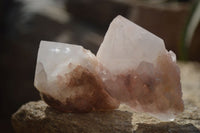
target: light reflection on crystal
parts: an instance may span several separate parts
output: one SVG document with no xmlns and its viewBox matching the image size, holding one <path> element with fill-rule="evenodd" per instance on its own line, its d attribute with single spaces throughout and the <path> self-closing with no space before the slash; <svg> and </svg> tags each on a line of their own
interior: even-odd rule
<svg viewBox="0 0 200 133">
<path fill-rule="evenodd" d="M 51 50 L 52 52 L 59 53 L 60 51 L 60 49 L 56 48 L 52 48 Z"/>
</svg>

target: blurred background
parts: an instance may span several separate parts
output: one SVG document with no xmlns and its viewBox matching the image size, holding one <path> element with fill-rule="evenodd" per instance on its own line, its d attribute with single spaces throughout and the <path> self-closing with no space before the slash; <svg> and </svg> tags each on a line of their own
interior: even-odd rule
<svg viewBox="0 0 200 133">
<path fill-rule="evenodd" d="M 38 100 L 40 99 L 38 91 L 33 87 L 34 74 L 38 48 L 41 40 L 55 41 L 82 45 L 96 54 L 111 20 L 119 14 L 127 18 L 150 31 L 160 37 L 164 39 L 167 49 L 172 50 L 176 53 L 179 60 L 200 62 L 200 22 L 200 11 L 199 0 L 0 0 L 0 42 L 1 46 L 0 51 L 0 82 L 0 132 L 13 132 L 10 122 L 11 114 L 15 112 L 21 105 L 29 101 Z"/>
</svg>

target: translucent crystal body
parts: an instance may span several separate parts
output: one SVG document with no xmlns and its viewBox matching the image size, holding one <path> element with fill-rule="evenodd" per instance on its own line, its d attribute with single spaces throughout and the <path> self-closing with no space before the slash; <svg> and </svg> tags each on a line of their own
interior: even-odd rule
<svg viewBox="0 0 200 133">
<path fill-rule="evenodd" d="M 40 47 L 39 49 L 36 69 L 34 85 L 40 91 L 43 98 L 48 104 L 62 111 L 69 112 L 86 112 L 94 110 L 108 110 L 113 109 L 118 107 L 118 102 L 111 97 L 104 88 L 106 88 L 102 81 L 99 77 L 96 72 L 97 62 L 96 57 L 88 50 L 86 50 L 82 47 L 77 45 L 73 45 L 53 42 L 41 41 Z"/>
<path fill-rule="evenodd" d="M 121 16 L 117 16 L 112 22 L 98 51 L 97 56 L 98 59 L 101 64 L 99 74 L 102 78 L 110 94 L 121 102 L 126 104 L 130 106 L 133 110 L 138 111 L 146 112 L 152 115 L 164 120 L 168 120 L 173 119 L 176 114 L 183 111 L 183 102 L 181 98 L 182 96 L 180 80 L 180 74 L 178 66 L 176 64 L 176 59 L 175 55 L 172 51 L 168 52 L 165 48 L 163 40 L 158 37 Z"/>
</svg>

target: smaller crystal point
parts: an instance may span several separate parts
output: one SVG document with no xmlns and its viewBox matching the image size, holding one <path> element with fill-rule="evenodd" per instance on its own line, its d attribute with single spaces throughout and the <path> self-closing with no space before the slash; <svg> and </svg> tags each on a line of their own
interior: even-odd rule
<svg viewBox="0 0 200 133">
<path fill-rule="evenodd" d="M 34 84 L 36 88 L 40 91 L 42 97 L 46 103 L 55 108 L 61 111 L 68 112 L 87 112 L 95 110 L 109 110 L 114 109 L 118 107 L 119 103 L 111 97 L 105 89 L 104 90 L 105 86 L 100 78 L 97 74 L 96 69 L 98 63 L 95 56 L 88 50 L 86 50 L 82 47 L 77 45 L 66 44 L 53 42 L 41 41 L 38 56 L 36 68 L 35 79 Z"/>
<path fill-rule="evenodd" d="M 121 16 L 117 16 L 112 22 L 99 49 L 97 53 L 97 57 L 101 64 L 100 67 L 99 74 L 103 80 L 106 85 L 106 87 L 110 94 L 121 102 L 126 104 L 130 106 L 133 110 L 142 112 L 146 112 L 158 118 L 163 120 L 167 120 L 174 119 L 175 115 L 183 111 L 184 106 L 183 105 L 181 88 L 180 77 L 180 72 L 178 67 L 176 64 L 176 56 L 172 51 L 168 52 L 165 48 L 164 41 L 160 38 L 139 26 L 133 23 L 125 18 Z"/>
</svg>

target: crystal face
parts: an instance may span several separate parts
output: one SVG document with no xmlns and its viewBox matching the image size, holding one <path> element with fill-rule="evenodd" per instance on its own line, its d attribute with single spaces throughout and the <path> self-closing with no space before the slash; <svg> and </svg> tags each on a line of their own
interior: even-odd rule
<svg viewBox="0 0 200 133">
<path fill-rule="evenodd" d="M 164 44 L 164 41 L 160 38 L 121 16 L 117 16 L 112 22 L 98 51 L 96 56 L 89 51 L 80 46 L 53 42 L 41 41 L 40 48 L 39 48 L 36 68 L 34 85 L 39 90 L 44 101 L 51 106 L 63 112 L 79 112 L 102 111 L 117 109 L 120 103 L 126 104 L 136 111 L 145 112 L 162 120 L 173 120 L 178 113 L 182 112 L 184 107 L 183 105 L 180 78 L 180 72 L 176 62 L 176 55 L 171 51 L 167 51 Z"/>
<path fill-rule="evenodd" d="M 119 103 L 109 95 L 107 91 L 105 90 L 105 86 L 100 78 L 97 74 L 96 69 L 97 63 L 96 57 L 88 50 L 86 50 L 82 47 L 77 45 L 73 45 L 53 42 L 41 41 L 40 47 L 39 49 L 36 69 L 34 85 L 40 91 L 41 95 L 46 102 L 53 107 L 65 112 L 88 112 L 94 110 L 109 110 L 117 108 Z"/>
<path fill-rule="evenodd" d="M 165 48 L 163 40 L 158 37 L 121 16 L 117 16 L 112 22 L 98 51 L 97 56 L 98 59 L 101 64 L 99 69 L 101 70 L 99 74 L 102 78 L 107 87 L 107 89 L 112 96 L 117 99 L 121 102 L 126 104 L 130 106 L 133 110 L 138 111 L 146 112 L 163 120 L 168 120 L 173 119 L 176 114 L 183 111 L 183 102 L 181 98 L 182 96 L 180 80 L 180 74 L 178 66 L 176 64 L 176 59 L 175 55 L 172 51 L 168 52 Z"/>
<path fill-rule="evenodd" d="M 113 20 L 111 24 L 98 51 L 97 56 L 98 60 L 103 63 L 110 72 L 118 73 L 119 72 L 128 70 L 132 68 L 136 69 L 140 62 L 144 61 L 147 62 L 152 63 L 156 63 L 157 56 L 161 53 L 165 52 L 165 48 L 163 40 L 139 26 L 126 19 L 121 16 L 118 16 Z"/>
</svg>

